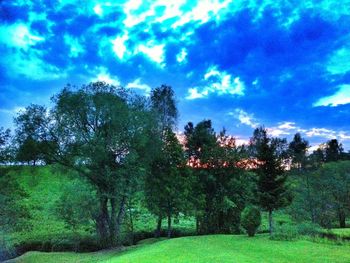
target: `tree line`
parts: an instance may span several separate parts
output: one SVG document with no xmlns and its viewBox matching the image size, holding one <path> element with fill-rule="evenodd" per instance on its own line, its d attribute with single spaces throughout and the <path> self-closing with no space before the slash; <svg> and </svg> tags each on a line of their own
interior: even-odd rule
<svg viewBox="0 0 350 263">
<path fill-rule="evenodd" d="M 104 247 L 114 246 L 120 243 L 121 229 L 127 214 L 131 209 L 136 193 L 142 193 L 142 201 L 150 212 L 156 216 L 155 236 L 160 237 L 162 225 L 166 221 L 168 238 L 172 236 L 172 221 L 181 214 L 193 216 L 196 222 L 196 233 L 201 234 L 224 233 L 241 233 L 241 227 L 251 229 L 243 219 L 260 217 L 260 209 L 269 214 L 269 232 L 274 232 L 273 212 L 283 208 L 297 221 L 308 221 L 328 228 L 338 221 L 340 227 L 345 227 L 350 208 L 350 158 L 335 138 L 311 154 L 306 153 L 310 144 L 297 133 L 289 144 L 286 139 L 270 137 L 264 127 L 256 128 L 248 145 L 237 145 L 235 139 L 227 135 L 225 130 L 216 133 L 210 120 L 204 120 L 196 124 L 189 122 L 184 128 L 185 141 L 180 143 L 176 131 L 178 113 L 174 91 L 170 86 L 163 85 L 151 91 L 150 97 L 140 96 L 122 88 L 112 86 L 103 82 L 95 82 L 78 88 L 68 85 L 52 98 L 53 106 L 50 110 L 40 105 L 30 105 L 16 117 L 14 134 L 2 128 L 0 132 L 0 162 L 4 164 L 20 163 L 31 165 L 56 164 L 72 171 L 87 184 L 87 189 L 79 184 L 68 190 L 58 206 L 58 212 L 67 223 L 75 225 L 87 220 L 94 223 L 99 241 Z M 84 205 L 74 200 L 79 194 L 84 194 Z"/>
</svg>

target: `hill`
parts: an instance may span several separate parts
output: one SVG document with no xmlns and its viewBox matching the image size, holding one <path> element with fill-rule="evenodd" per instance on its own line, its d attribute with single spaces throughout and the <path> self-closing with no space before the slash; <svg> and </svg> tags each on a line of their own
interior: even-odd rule
<svg viewBox="0 0 350 263">
<path fill-rule="evenodd" d="M 149 242 L 144 242 L 139 245 L 131 247 L 122 251 L 114 250 L 110 250 L 91 253 L 54 253 L 30 252 L 16 259 L 8 262 L 14 263 L 67 262 L 102 262 L 119 263 L 128 262 L 139 263 L 156 262 L 224 262 L 274 262 L 278 263 L 289 262 L 323 262 L 350 262 L 350 247 L 348 244 L 340 246 L 328 243 L 316 243 L 305 240 L 293 241 L 270 241 L 266 235 L 261 235 L 251 238 L 245 236 L 219 235 L 213 235 L 209 236 L 185 237 L 159 241 L 155 243 Z"/>
</svg>

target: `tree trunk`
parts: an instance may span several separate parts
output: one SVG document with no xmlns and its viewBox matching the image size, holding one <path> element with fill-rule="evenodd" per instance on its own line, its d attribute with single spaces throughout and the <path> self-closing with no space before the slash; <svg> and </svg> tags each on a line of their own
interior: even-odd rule
<svg viewBox="0 0 350 263">
<path fill-rule="evenodd" d="M 308 201 L 311 222 L 314 223 L 316 222 L 315 211 L 312 200 L 311 193 L 311 189 L 309 179 L 309 175 L 310 174 L 306 173 L 306 178 L 307 194 L 307 203 Z"/>
<path fill-rule="evenodd" d="M 169 238 L 171 238 L 171 212 L 169 211 L 167 217 L 168 217 L 168 221 L 167 236 Z"/>
<path fill-rule="evenodd" d="M 110 221 L 109 228 L 109 232 L 110 246 L 112 246 L 112 247 L 117 245 L 117 239 L 116 230 L 117 226 L 116 211 L 116 200 L 115 198 L 111 198 L 110 200 L 111 210 Z"/>
<path fill-rule="evenodd" d="M 339 226 L 341 228 L 346 228 L 346 218 L 345 213 L 343 209 L 338 209 Z"/>
<path fill-rule="evenodd" d="M 270 235 L 272 235 L 273 229 L 273 223 L 272 210 L 267 211 L 269 212 L 269 231 Z"/>
<path fill-rule="evenodd" d="M 109 245 L 108 225 L 108 212 L 107 205 L 108 199 L 104 197 L 100 197 L 100 213 L 97 218 L 96 221 L 96 226 L 100 241 L 100 243 L 102 246 L 103 247 L 108 247 Z"/>
<path fill-rule="evenodd" d="M 133 217 L 131 202 L 128 202 L 128 209 L 129 213 L 130 227 L 131 235 L 132 235 L 131 237 L 132 241 L 131 239 L 133 246 L 135 243 L 134 228 Z"/>
<path fill-rule="evenodd" d="M 155 233 L 155 238 L 159 238 L 161 233 L 162 217 L 163 216 L 159 215 L 157 221 L 157 225 Z"/>
<path fill-rule="evenodd" d="M 125 213 L 126 198 L 127 197 L 123 196 L 120 202 L 120 204 L 118 214 L 116 220 L 115 236 L 117 240 L 118 244 L 119 243 L 121 242 L 120 237 L 121 228 Z"/>
<path fill-rule="evenodd" d="M 197 235 L 200 234 L 200 222 L 198 214 L 196 217 L 196 233 Z"/>
</svg>

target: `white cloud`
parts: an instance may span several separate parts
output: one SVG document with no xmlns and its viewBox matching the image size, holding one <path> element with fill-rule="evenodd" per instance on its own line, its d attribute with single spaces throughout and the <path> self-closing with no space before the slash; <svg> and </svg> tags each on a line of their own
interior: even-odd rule
<svg viewBox="0 0 350 263">
<path fill-rule="evenodd" d="M 99 16 L 102 16 L 103 14 L 103 10 L 101 4 L 97 4 L 93 7 L 93 11 Z"/>
<path fill-rule="evenodd" d="M 294 122 L 284 122 L 280 123 L 278 127 L 279 129 L 283 129 L 290 130 L 297 129 L 297 127 L 296 127 Z"/>
<path fill-rule="evenodd" d="M 198 90 L 195 86 L 195 88 L 190 88 L 188 91 L 189 95 L 185 98 L 191 100 L 196 99 L 203 98 L 207 95 L 206 94 L 202 92 L 198 92 Z"/>
<path fill-rule="evenodd" d="M 66 44 L 70 46 L 70 57 L 78 57 L 80 53 L 83 53 L 84 51 L 84 49 L 77 38 L 73 38 L 73 37 L 67 34 L 65 35 L 64 36 L 64 40 Z"/>
<path fill-rule="evenodd" d="M 116 86 L 120 86 L 121 83 L 117 77 L 111 77 L 108 71 L 105 67 L 100 67 L 97 69 L 97 73 L 98 72 L 96 77 L 92 79 L 92 82 L 98 81 L 102 81 L 108 84 Z"/>
<path fill-rule="evenodd" d="M 8 25 L 4 25 L 0 26 L 0 44 L 1 42 L 11 47 L 16 47 L 26 49 L 31 46 L 36 44 L 37 42 L 44 41 L 44 38 L 34 34 L 31 32 L 27 25 L 20 23 L 15 23 L 17 24 Z"/>
<path fill-rule="evenodd" d="M 324 106 L 329 106 L 336 107 L 336 106 L 350 103 L 350 85 L 348 84 L 343 84 L 345 85 L 341 85 L 338 87 L 338 91 L 333 95 L 319 99 L 318 101 L 313 104 L 313 107 Z"/>
<path fill-rule="evenodd" d="M 248 114 L 248 113 L 241 109 L 235 109 L 235 111 L 233 112 L 229 112 L 228 115 L 232 116 L 239 120 L 241 124 L 244 124 L 249 126 L 253 128 L 257 128 L 259 125 L 259 124 L 252 114 Z"/>
<path fill-rule="evenodd" d="M 323 128 L 311 128 L 305 132 L 306 136 L 311 137 L 317 136 L 322 137 L 329 139 L 332 139 L 337 137 L 337 132 L 329 129 Z"/>
<path fill-rule="evenodd" d="M 183 62 L 184 61 L 185 61 L 187 54 L 187 52 L 185 48 L 182 48 L 180 52 L 180 53 L 177 54 L 176 58 L 179 63 Z"/>
<path fill-rule="evenodd" d="M 164 44 L 155 45 L 154 43 L 150 42 L 149 42 L 145 45 L 142 44 L 137 47 L 135 53 L 140 52 L 144 54 L 150 58 L 151 60 L 160 64 L 161 67 L 164 59 Z"/>
<path fill-rule="evenodd" d="M 128 34 L 124 34 L 124 35 L 120 37 L 121 36 L 116 37 L 116 38 L 111 40 L 112 46 L 113 44 L 112 48 L 114 52 L 118 57 L 121 61 L 124 57 L 125 53 L 127 53 L 127 49 L 125 45 L 125 42 L 129 39 Z"/>
<path fill-rule="evenodd" d="M 134 89 L 138 89 L 143 91 L 147 94 L 149 94 L 151 90 L 150 86 L 149 86 L 146 84 L 141 83 L 141 81 L 139 77 L 138 79 L 136 79 L 132 82 L 127 84 L 126 87 L 127 88 Z"/>
<path fill-rule="evenodd" d="M 243 81 L 238 77 L 233 78 L 231 75 L 224 71 L 220 72 L 215 65 L 208 68 L 207 72 L 203 75 L 203 81 L 204 83 L 202 87 L 193 87 L 188 90 L 189 96 L 185 97 L 188 99 L 197 99 L 207 97 L 210 93 L 214 93 L 220 95 L 226 94 L 239 96 L 243 96 L 245 89 L 245 85 Z"/>
</svg>

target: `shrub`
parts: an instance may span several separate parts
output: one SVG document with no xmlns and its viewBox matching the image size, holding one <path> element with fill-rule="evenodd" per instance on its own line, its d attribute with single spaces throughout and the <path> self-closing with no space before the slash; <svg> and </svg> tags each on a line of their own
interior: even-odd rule
<svg viewBox="0 0 350 263">
<path fill-rule="evenodd" d="M 299 235 L 314 237 L 315 237 L 321 234 L 322 230 L 320 226 L 319 225 L 307 222 L 306 223 L 302 223 L 297 225 L 297 231 Z"/>
<path fill-rule="evenodd" d="M 296 240 L 298 237 L 299 236 L 297 227 L 294 225 L 288 224 L 284 224 L 282 225 L 277 225 L 274 229 L 273 233 L 271 234 L 270 239 L 274 240 L 285 241 L 289 241 Z"/>
<path fill-rule="evenodd" d="M 261 223 L 261 215 L 260 211 L 257 207 L 251 206 L 247 206 L 243 211 L 241 215 L 241 222 L 242 226 L 250 237 L 254 236 L 257 230 Z"/>
</svg>

